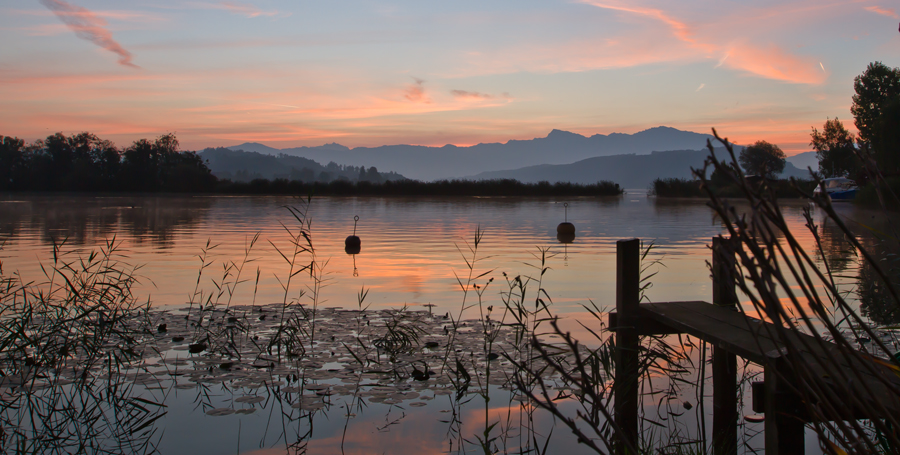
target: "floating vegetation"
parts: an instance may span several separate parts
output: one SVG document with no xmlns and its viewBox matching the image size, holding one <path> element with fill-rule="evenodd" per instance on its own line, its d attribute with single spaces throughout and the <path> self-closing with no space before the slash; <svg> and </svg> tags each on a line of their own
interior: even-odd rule
<svg viewBox="0 0 900 455">
<path fill-rule="evenodd" d="M 233 306 L 227 310 L 204 311 L 200 309 L 150 310 L 147 315 L 154 325 L 167 324 L 169 328 L 167 333 L 154 333 L 144 346 L 145 361 L 166 370 L 153 378 L 171 381 L 179 389 L 198 384 L 226 383 L 233 387 L 252 389 L 291 384 L 301 385 L 280 389 L 284 393 L 311 392 L 320 396 L 328 393 L 348 391 L 337 384 L 347 381 L 362 388 L 358 396 L 406 401 L 418 398 L 418 394 L 394 394 L 403 383 L 411 390 L 419 391 L 452 387 L 455 376 L 452 368 L 443 368 L 449 350 L 466 371 L 483 371 L 490 361 L 495 375 L 490 384 L 509 388 L 516 366 L 496 352 L 512 355 L 522 349 L 525 341 L 513 326 L 498 327 L 493 337 L 493 352 L 485 353 L 480 319 L 453 321 L 449 315 L 435 315 L 427 311 L 412 311 L 407 308 L 375 310 L 347 310 L 339 308 L 321 308 L 317 315 L 317 339 L 303 356 L 289 356 L 281 359 L 268 353 L 269 340 L 277 335 L 282 319 L 295 319 L 308 324 L 305 308 L 299 306 L 283 312 L 280 304 L 253 306 Z M 194 345 L 186 341 L 195 335 L 197 323 L 202 320 L 218 329 L 219 338 L 205 336 L 208 346 L 200 352 L 191 352 Z M 240 336 L 232 337 L 228 329 L 240 327 Z"/>
</svg>

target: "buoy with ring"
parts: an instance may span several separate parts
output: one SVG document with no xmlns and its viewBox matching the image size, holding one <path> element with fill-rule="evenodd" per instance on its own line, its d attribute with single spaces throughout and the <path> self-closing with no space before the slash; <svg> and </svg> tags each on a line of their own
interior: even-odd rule
<svg viewBox="0 0 900 455">
<path fill-rule="evenodd" d="M 566 220 L 558 225 L 557 229 L 558 239 L 561 242 L 566 243 L 570 243 L 574 240 L 576 231 L 575 230 L 575 225 L 567 221 L 567 213 L 568 203 L 564 203 Z"/>
<path fill-rule="evenodd" d="M 347 237 L 345 241 L 345 253 L 352 255 L 359 254 L 361 250 L 361 242 L 360 238 L 356 234 L 356 229 L 359 216 L 354 216 L 354 228 L 353 235 Z"/>
</svg>

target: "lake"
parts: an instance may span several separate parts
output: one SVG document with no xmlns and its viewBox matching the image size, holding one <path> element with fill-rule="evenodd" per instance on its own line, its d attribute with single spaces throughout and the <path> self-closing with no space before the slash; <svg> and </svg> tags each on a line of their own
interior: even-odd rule
<svg viewBox="0 0 900 455">
<path fill-rule="evenodd" d="M 157 335 L 161 352 L 128 373 L 136 394 L 167 405 L 160 418 L 142 430 L 160 453 L 372 453 L 466 453 L 481 448 L 480 437 L 495 451 L 518 453 L 548 445 L 548 453 L 587 453 L 569 432 L 547 413 L 533 408 L 514 393 L 508 381 L 484 382 L 484 394 L 462 393 L 452 379 L 431 379 L 444 388 L 380 371 L 352 374 L 353 359 L 342 350 L 364 331 L 362 325 L 385 327 L 408 313 L 423 327 L 422 340 L 438 340 L 453 319 L 469 320 L 470 330 L 461 330 L 459 345 L 474 352 L 481 341 L 471 334 L 476 319 L 490 306 L 497 320 L 509 295 L 507 280 L 520 275 L 533 278 L 525 303 L 532 306 L 539 286 L 551 313 L 563 317 L 562 326 L 589 344 L 600 344 L 576 321 L 599 330 L 599 325 L 583 305 L 609 310 L 615 306 L 615 241 L 636 236 L 653 245 L 648 258 L 659 261 L 645 297 L 652 301 L 712 299 L 708 265 L 710 239 L 724 230 L 712 211 L 700 200 L 656 200 L 637 190 L 615 198 L 538 199 L 534 198 L 337 198 L 243 197 L 4 195 L 0 201 L 3 274 L 19 273 L 25 281 L 43 282 L 42 268 L 52 264 L 55 244 L 64 261 L 74 260 L 113 241 L 123 261 L 138 267 L 135 294 L 154 308 L 155 326 L 168 323 L 166 336 Z M 187 345 L 170 342 L 170 336 L 197 332 L 176 322 L 192 318 L 198 305 L 220 308 L 226 305 L 251 315 L 260 333 L 274 329 L 261 315 L 285 302 L 319 307 L 319 340 L 308 347 L 321 358 L 302 365 L 312 372 L 296 391 L 297 380 L 287 368 L 230 361 L 219 355 L 189 353 Z M 304 211 L 317 264 L 318 287 L 305 272 L 297 274 L 286 295 L 282 286 L 296 267 L 309 262 L 308 252 L 290 268 L 291 234 L 299 225 L 286 206 Z M 813 211 L 829 259 L 840 264 L 842 279 L 851 284 L 860 267 L 842 234 Z M 782 208 L 790 227 L 807 252 L 815 251 L 813 236 L 804 228 L 803 201 L 785 201 Z M 576 239 L 567 245 L 557 241 L 556 226 L 566 219 L 576 226 Z M 702 420 L 696 409 L 671 428 L 696 429 Z M 749 447 L 761 447 L 760 425 L 743 427 Z M 869 213 L 844 204 L 837 209 L 848 219 L 868 220 Z M 360 254 L 345 254 L 344 239 L 351 234 L 357 234 L 361 240 Z M 405 352 L 390 362 L 406 360 L 405 372 L 424 360 Z M 501 333 L 496 346 L 514 346 L 518 341 Z M 689 346 L 683 354 L 697 364 L 700 351 Z M 688 392 L 672 399 L 697 403 Z M 570 399 L 561 406 L 573 413 L 577 404 Z M 459 378 L 462 368 L 441 364 Z M 493 359 L 479 359 L 471 365 L 488 365 Z M 497 363 L 495 375 L 510 369 Z"/>
</svg>

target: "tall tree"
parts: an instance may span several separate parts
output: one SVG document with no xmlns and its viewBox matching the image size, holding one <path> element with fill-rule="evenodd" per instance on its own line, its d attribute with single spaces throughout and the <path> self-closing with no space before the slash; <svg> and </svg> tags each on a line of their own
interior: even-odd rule
<svg viewBox="0 0 900 455">
<path fill-rule="evenodd" d="M 767 178 L 772 178 L 783 171 L 786 161 L 786 156 L 782 150 L 776 145 L 763 141 L 757 141 L 757 142 L 743 149 L 739 156 L 739 162 L 747 174 L 756 175 Z"/>
<path fill-rule="evenodd" d="M 819 162 L 819 172 L 825 176 L 855 175 L 861 167 L 859 160 L 855 153 L 855 137 L 843 125 L 838 118 L 826 120 L 822 133 L 814 127 L 812 128 L 810 145 L 815 149 Z"/>
<path fill-rule="evenodd" d="M 872 150 L 874 154 L 876 162 L 881 170 L 895 175 L 900 173 L 900 96 L 897 96 L 892 99 L 885 102 L 882 108 L 881 116 L 878 120 L 875 131 L 875 136 L 872 142 Z"/>
<path fill-rule="evenodd" d="M 882 116 L 882 110 L 887 102 L 900 96 L 900 68 L 891 68 L 880 62 L 869 63 L 864 73 L 854 79 L 854 87 L 855 93 L 852 98 L 851 112 L 855 119 L 855 125 L 859 131 L 859 139 L 864 142 L 876 145 L 879 127 L 878 124 Z"/>
</svg>

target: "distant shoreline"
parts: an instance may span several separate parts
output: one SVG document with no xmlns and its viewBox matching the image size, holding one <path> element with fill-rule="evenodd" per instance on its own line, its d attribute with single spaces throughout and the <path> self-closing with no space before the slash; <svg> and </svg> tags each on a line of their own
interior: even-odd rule
<svg viewBox="0 0 900 455">
<path fill-rule="evenodd" d="M 213 189 L 206 191 L 172 192 L 128 192 L 122 191 L 108 192 L 40 191 L 5 191 L 4 194 L 39 195 L 63 194 L 72 196 L 117 197 L 218 196 L 256 196 L 273 195 L 307 197 L 311 196 L 346 197 L 370 196 L 375 197 L 577 197 L 600 197 L 621 196 L 625 192 L 617 183 L 604 181 L 593 184 L 551 183 L 547 182 L 525 183 L 509 179 L 477 181 L 461 180 L 446 180 L 431 182 L 423 182 L 412 180 L 396 180 L 377 183 L 362 181 L 355 182 L 339 180 L 326 183 L 316 182 L 309 183 L 279 179 L 273 180 L 259 179 L 247 182 L 218 181 Z"/>
</svg>

